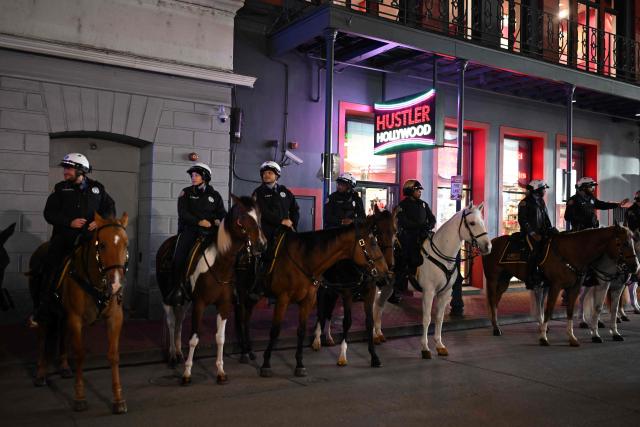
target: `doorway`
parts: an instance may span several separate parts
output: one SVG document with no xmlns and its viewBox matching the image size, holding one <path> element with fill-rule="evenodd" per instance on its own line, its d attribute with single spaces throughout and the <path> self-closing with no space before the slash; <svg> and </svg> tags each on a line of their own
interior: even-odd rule
<svg viewBox="0 0 640 427">
<path fill-rule="evenodd" d="M 138 217 L 138 197 L 140 154 L 140 148 L 132 145 L 94 138 L 56 138 L 51 140 L 49 162 L 49 184 L 51 191 L 56 184 L 62 180 L 62 170 L 59 164 L 62 158 L 68 153 L 77 152 L 86 155 L 93 169 L 88 177 L 103 184 L 107 192 L 115 200 L 116 213 L 119 218 L 126 211 L 129 218 L 127 229 L 130 259 L 129 269 L 126 275 L 127 285 L 124 291 L 125 310 L 129 310 L 135 294 L 137 271 L 138 247 L 137 221 Z M 52 227 L 50 225 L 48 231 L 50 236 Z"/>
</svg>

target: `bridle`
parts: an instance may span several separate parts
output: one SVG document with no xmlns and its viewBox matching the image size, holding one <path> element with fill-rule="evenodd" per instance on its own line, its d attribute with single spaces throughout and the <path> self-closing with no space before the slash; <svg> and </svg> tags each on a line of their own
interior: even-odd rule
<svg viewBox="0 0 640 427">
<path fill-rule="evenodd" d="M 355 250 L 358 245 L 361 249 L 369 268 L 368 274 L 373 278 L 378 277 L 379 273 L 375 265 L 376 262 L 384 258 L 384 254 L 377 258 L 373 258 L 367 249 L 367 243 L 365 238 L 359 238 L 358 226 L 358 222 L 356 221 L 354 222 L 355 232 L 355 240 L 353 252 L 353 256 L 355 256 Z M 371 240 L 370 241 L 373 245 L 377 245 L 377 238 L 373 232 L 373 226 L 369 231 L 368 236 Z"/>
<path fill-rule="evenodd" d="M 102 282 L 105 282 L 106 278 L 106 273 L 111 270 L 116 269 L 123 269 L 123 277 L 128 270 L 129 258 L 129 254 L 128 250 L 126 251 L 124 264 L 115 264 L 105 267 L 103 266 L 102 261 L 100 254 L 100 241 L 99 234 L 102 229 L 114 227 L 125 229 L 125 227 L 118 223 L 112 223 L 108 224 L 99 227 L 96 231 L 95 249 L 96 253 L 95 258 L 97 263 L 97 267 L 100 274 Z"/>
<path fill-rule="evenodd" d="M 479 248 L 478 239 L 489 234 L 486 231 L 479 234 L 474 234 L 468 222 L 467 218 L 471 213 L 473 211 L 469 211 L 465 208 L 462 213 L 458 229 L 458 235 L 460 240 L 467 241 L 462 235 L 462 229 L 463 223 L 471 239 L 470 245 L 471 243 L 472 248 Z M 431 248 L 437 256 L 448 262 L 457 262 L 459 257 L 452 257 L 445 254 L 438 248 L 431 237 L 429 240 Z M 459 261 L 462 262 L 469 260 L 478 256 L 478 254 L 473 254 L 465 258 L 460 257 Z"/>
</svg>

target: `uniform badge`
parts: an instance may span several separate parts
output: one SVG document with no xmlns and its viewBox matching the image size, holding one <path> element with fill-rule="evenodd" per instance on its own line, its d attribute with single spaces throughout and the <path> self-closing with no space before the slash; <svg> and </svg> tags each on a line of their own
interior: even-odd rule
<svg viewBox="0 0 640 427">
<path fill-rule="evenodd" d="M 281 198 L 286 198 L 286 193 L 282 191 L 280 193 Z"/>
<path fill-rule="evenodd" d="M 354 201 L 352 201 L 352 206 L 355 207 L 356 206 L 356 202 Z"/>
<path fill-rule="evenodd" d="M 594 204 L 594 200 L 590 200 L 590 203 L 593 204 Z"/>
<path fill-rule="evenodd" d="M 209 196 L 208 199 L 210 203 L 214 203 L 214 198 L 211 196 Z"/>
<path fill-rule="evenodd" d="M 95 194 L 99 194 L 100 192 L 99 188 L 94 186 L 91 191 Z"/>
</svg>

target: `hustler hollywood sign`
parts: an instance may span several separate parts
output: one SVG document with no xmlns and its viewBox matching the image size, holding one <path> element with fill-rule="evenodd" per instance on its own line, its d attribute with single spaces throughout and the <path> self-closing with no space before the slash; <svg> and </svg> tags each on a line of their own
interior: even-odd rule
<svg viewBox="0 0 640 427">
<path fill-rule="evenodd" d="M 374 103 L 375 127 L 374 153 L 379 155 L 411 150 L 435 148 L 436 144 L 435 119 L 435 89 L 407 98 L 398 99 L 382 103 Z"/>
</svg>

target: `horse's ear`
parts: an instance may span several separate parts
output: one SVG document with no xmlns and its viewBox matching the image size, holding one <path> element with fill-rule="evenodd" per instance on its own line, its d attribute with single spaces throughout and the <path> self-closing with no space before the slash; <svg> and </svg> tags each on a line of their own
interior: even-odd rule
<svg viewBox="0 0 640 427">
<path fill-rule="evenodd" d="M 125 228 L 126 228 L 128 224 L 128 220 L 129 218 L 127 213 L 125 211 L 119 221 L 121 225 Z"/>
<path fill-rule="evenodd" d="M 477 206 L 477 209 L 481 211 L 482 211 L 484 203 L 485 202 L 481 202 L 480 205 Z"/>
<path fill-rule="evenodd" d="M 94 216 L 94 220 L 99 226 L 105 223 L 105 221 L 103 217 L 97 212 L 95 212 Z"/>
<path fill-rule="evenodd" d="M 377 203 L 374 203 L 373 208 L 374 214 L 382 213 L 381 212 L 381 211 Z"/>
<path fill-rule="evenodd" d="M 14 232 L 15 231 L 16 223 L 13 223 L 8 227 L 0 233 L 0 246 L 3 246 L 4 244 L 8 239 Z"/>
</svg>

